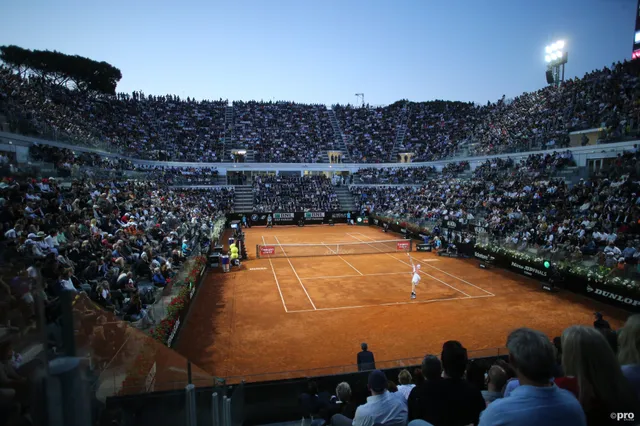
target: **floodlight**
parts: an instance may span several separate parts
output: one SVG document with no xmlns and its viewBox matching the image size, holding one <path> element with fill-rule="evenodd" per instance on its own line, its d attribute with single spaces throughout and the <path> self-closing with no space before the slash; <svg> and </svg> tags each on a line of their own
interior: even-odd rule
<svg viewBox="0 0 640 426">
<path fill-rule="evenodd" d="M 559 49 L 563 49 L 565 45 L 565 42 L 562 40 L 561 40 L 557 42 L 557 45 Z"/>
<path fill-rule="evenodd" d="M 548 53 L 551 53 L 552 49 L 551 46 L 546 46 L 545 50 L 547 54 Z"/>
<path fill-rule="evenodd" d="M 551 57 L 550 55 L 546 55 L 545 58 L 545 60 L 547 63 L 551 61 Z"/>
<path fill-rule="evenodd" d="M 554 60 L 558 59 L 557 58 L 557 56 L 555 52 L 554 51 L 551 55 L 551 59 Z"/>
</svg>

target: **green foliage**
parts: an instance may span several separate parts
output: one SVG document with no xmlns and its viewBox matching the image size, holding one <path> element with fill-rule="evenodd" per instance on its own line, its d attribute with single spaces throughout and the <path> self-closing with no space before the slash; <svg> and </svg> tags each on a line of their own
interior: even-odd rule
<svg viewBox="0 0 640 426">
<path fill-rule="evenodd" d="M 74 84 L 77 89 L 84 91 L 92 91 L 107 94 L 115 94 L 117 83 L 121 80 L 122 75 L 120 70 L 104 61 L 100 62 L 77 55 L 68 55 L 55 51 L 28 50 L 14 45 L 0 47 L 0 59 L 9 67 L 22 74 L 32 73 L 51 83 L 66 86 L 70 83 Z"/>
</svg>

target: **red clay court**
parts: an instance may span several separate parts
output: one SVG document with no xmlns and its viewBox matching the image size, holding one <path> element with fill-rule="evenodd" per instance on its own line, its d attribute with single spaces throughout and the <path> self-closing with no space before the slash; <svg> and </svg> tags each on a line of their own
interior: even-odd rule
<svg viewBox="0 0 640 426">
<path fill-rule="evenodd" d="M 440 257 L 433 253 L 411 252 L 412 261 L 420 263 L 422 280 L 417 288 L 417 299 L 411 300 L 411 264 L 407 253 L 395 250 L 395 242 L 372 244 L 373 241 L 400 240 L 400 236 L 374 227 L 337 225 L 333 227 L 325 226 L 254 228 L 245 230 L 249 259 L 238 269 L 226 274 L 211 271 L 203 282 L 179 339 L 177 350 L 194 363 L 211 374 L 234 381 L 244 377 L 248 382 L 355 371 L 355 359 L 361 343 L 366 341 L 375 355 L 378 368 L 418 364 L 426 353 L 439 354 L 443 341 L 459 339 L 472 352 L 470 356 L 495 355 L 498 348 L 504 348 L 507 334 L 514 328 L 525 326 L 544 331 L 550 338 L 561 334 L 563 329 L 572 324 L 592 324 L 594 311 L 602 311 L 615 329 L 621 326 L 627 316 L 625 312 L 568 292 L 553 293 L 543 292 L 538 282 L 502 269 L 480 270 L 477 260 Z M 278 257 L 257 259 L 256 244 L 273 246 Z M 371 252 L 366 254 L 345 254 L 361 250 Z"/>
</svg>

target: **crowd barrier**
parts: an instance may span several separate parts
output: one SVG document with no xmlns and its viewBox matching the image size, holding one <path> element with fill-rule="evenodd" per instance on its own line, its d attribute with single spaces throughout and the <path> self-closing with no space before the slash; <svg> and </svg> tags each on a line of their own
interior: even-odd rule
<svg viewBox="0 0 640 426">
<path fill-rule="evenodd" d="M 309 379 L 315 381 L 320 391 L 334 395 L 337 384 L 347 381 L 351 386 L 354 400 L 364 403 L 369 395 L 367 388 L 368 371 L 358 371 L 358 365 L 352 365 L 247 376 L 230 377 L 218 380 L 215 387 L 196 387 L 193 397 L 197 401 L 196 407 L 203 419 L 214 410 L 213 395 L 227 395 L 231 397 L 231 416 L 233 425 L 240 421 L 247 425 L 266 424 L 294 421 L 299 421 L 304 414 L 304 410 L 299 401 L 299 396 L 308 390 Z M 157 425 L 174 424 L 183 424 L 184 410 L 161 410 L 162 407 L 176 407 L 185 404 L 184 392 L 176 391 L 162 391 L 144 395 L 111 396 L 106 403 L 111 410 L 120 410 L 128 413 L 135 412 L 140 418 Z M 413 374 L 422 361 L 422 357 L 385 361 L 376 361 L 376 368 L 383 370 L 389 380 L 396 382 L 400 371 L 407 369 Z M 506 359 L 508 355 L 507 348 L 488 348 L 468 352 L 469 359 L 488 367 L 498 359 Z M 197 424 L 212 424 L 207 422 Z"/>
<path fill-rule="evenodd" d="M 358 217 L 358 212 L 354 211 L 330 211 L 328 212 L 318 211 L 312 212 L 258 212 L 249 214 L 237 213 L 230 213 L 226 215 L 229 222 L 234 221 L 241 221 L 244 215 L 251 226 L 266 226 L 268 216 L 271 215 L 274 226 L 283 225 L 298 225 L 302 219 L 306 225 L 311 225 L 337 223 L 347 223 L 348 216 L 355 222 Z"/>
<path fill-rule="evenodd" d="M 483 266 L 491 265 L 510 270 L 520 274 L 540 281 L 543 289 L 551 291 L 558 289 L 562 289 L 586 296 L 591 299 L 633 312 L 640 312 L 640 294 L 637 282 L 618 278 L 610 279 L 595 269 L 585 267 L 575 264 L 565 264 L 559 265 L 543 258 L 532 258 L 526 255 L 517 255 L 507 250 L 493 248 L 486 244 L 465 245 L 457 244 L 459 253 L 474 257 L 481 261 Z M 399 219 L 376 217 L 371 217 L 371 225 L 382 227 L 386 224 L 390 231 L 404 235 L 405 238 L 421 240 L 427 231 L 426 227 L 420 227 Z M 455 220 L 440 222 L 441 229 L 467 232 L 477 236 L 486 235 L 486 229 L 482 226 Z"/>
<path fill-rule="evenodd" d="M 478 259 L 515 272 L 547 284 L 545 289 L 552 290 L 556 287 L 570 291 L 613 306 L 634 312 L 640 312 L 640 297 L 637 288 L 623 285 L 616 286 L 603 284 L 595 278 L 595 273 L 579 274 L 574 272 L 569 268 L 559 268 L 554 264 L 544 260 L 532 260 L 523 256 L 516 257 L 493 250 L 483 245 L 476 245 L 474 255 Z"/>
</svg>

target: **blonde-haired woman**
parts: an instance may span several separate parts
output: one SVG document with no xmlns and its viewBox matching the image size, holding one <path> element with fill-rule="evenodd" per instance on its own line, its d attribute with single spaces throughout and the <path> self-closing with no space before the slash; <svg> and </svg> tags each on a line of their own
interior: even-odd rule
<svg viewBox="0 0 640 426">
<path fill-rule="evenodd" d="M 634 388 L 640 398 L 640 315 L 636 314 L 628 318 L 623 328 L 618 333 L 618 360 L 621 366 L 623 373 Z"/>
<path fill-rule="evenodd" d="M 637 414 L 638 400 L 632 387 L 624 376 L 611 347 L 603 335 L 595 328 L 583 326 L 573 326 L 566 329 L 562 335 L 562 364 L 566 375 L 576 378 L 578 386 L 578 396 L 586 415 L 588 425 L 619 425 L 616 419 L 611 419 L 611 413 L 632 413 Z"/>
</svg>

